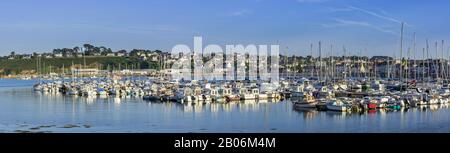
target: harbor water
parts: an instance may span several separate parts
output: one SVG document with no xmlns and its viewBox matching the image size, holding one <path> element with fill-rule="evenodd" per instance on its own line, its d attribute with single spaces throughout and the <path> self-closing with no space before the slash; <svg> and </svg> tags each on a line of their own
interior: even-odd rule
<svg viewBox="0 0 450 153">
<path fill-rule="evenodd" d="M 178 133 L 192 132 L 197 133 L 219 132 L 246 133 L 280 133 L 284 132 L 305 133 L 322 133 L 337 132 L 352 133 L 359 132 L 363 133 L 382 132 L 450 132 L 450 112 L 447 105 L 436 105 L 397 110 L 380 109 L 361 113 L 351 113 L 327 111 L 320 111 L 308 109 L 295 109 L 291 101 L 271 102 L 266 103 L 251 101 L 222 104 L 216 103 L 197 105 L 191 105 L 175 103 L 165 103 L 144 101 L 140 98 L 126 98 L 104 97 L 89 98 L 77 96 L 70 96 L 58 94 L 47 94 L 33 91 L 32 86 L 36 81 L 30 80 L 0 79 L 0 132 L 83 132 L 100 132 L 126 132 L 139 133 L 144 132 L 157 133 L 161 132 Z"/>
</svg>

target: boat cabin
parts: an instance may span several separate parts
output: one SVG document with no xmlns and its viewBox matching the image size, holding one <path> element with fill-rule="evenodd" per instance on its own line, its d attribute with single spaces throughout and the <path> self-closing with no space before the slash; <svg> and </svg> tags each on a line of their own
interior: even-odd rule
<svg viewBox="0 0 450 153">
<path fill-rule="evenodd" d="M 248 92 L 246 88 L 240 88 L 238 91 L 239 94 L 247 94 L 247 92 Z"/>
<path fill-rule="evenodd" d="M 210 89 L 210 94 L 211 96 L 215 96 L 219 95 L 219 91 L 216 89 Z"/>
<path fill-rule="evenodd" d="M 253 88 L 252 90 L 251 88 L 251 93 L 254 94 L 259 94 L 260 93 L 258 88 Z"/>
<path fill-rule="evenodd" d="M 202 88 L 200 87 L 196 87 L 194 90 L 194 94 L 197 95 L 201 95 L 202 93 Z"/>
<path fill-rule="evenodd" d="M 232 89 L 230 88 L 222 88 L 218 90 L 218 94 L 223 95 L 231 95 L 232 93 Z"/>
</svg>

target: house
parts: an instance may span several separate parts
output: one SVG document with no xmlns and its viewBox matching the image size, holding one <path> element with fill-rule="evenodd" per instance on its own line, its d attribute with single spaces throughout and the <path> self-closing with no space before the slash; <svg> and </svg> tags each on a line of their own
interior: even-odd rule
<svg viewBox="0 0 450 153">
<path fill-rule="evenodd" d="M 24 54 L 22 58 L 25 59 L 31 59 L 32 55 L 30 54 L 25 54 L 25 56 Z"/>
<path fill-rule="evenodd" d="M 115 56 L 115 53 L 107 53 L 107 55 L 105 56 L 111 57 Z"/>
<path fill-rule="evenodd" d="M 44 57 L 45 58 L 53 58 L 52 54 L 47 54 L 43 55 Z"/>
<path fill-rule="evenodd" d="M 42 57 L 42 55 L 40 54 L 36 54 L 38 53 L 34 54 L 33 53 L 33 57 Z"/>
<path fill-rule="evenodd" d="M 144 53 L 143 55 L 140 56 L 140 59 L 143 60 L 147 60 L 147 55 L 146 57 Z"/>
<path fill-rule="evenodd" d="M 57 53 L 59 54 L 54 54 L 54 57 L 60 58 L 64 56 L 63 55 L 62 53 Z"/>
<path fill-rule="evenodd" d="M 125 53 L 118 52 L 117 51 L 116 56 L 121 57 L 125 56 Z"/>
<path fill-rule="evenodd" d="M 97 69 L 83 69 L 77 68 L 79 69 L 72 69 L 72 74 L 77 75 L 95 75 L 99 74 L 99 70 Z"/>
<path fill-rule="evenodd" d="M 74 57 L 75 53 L 68 53 L 64 56 L 67 57 Z"/>
<path fill-rule="evenodd" d="M 160 60 L 159 56 L 157 55 L 153 55 L 149 57 L 150 60 L 155 62 Z"/>
</svg>

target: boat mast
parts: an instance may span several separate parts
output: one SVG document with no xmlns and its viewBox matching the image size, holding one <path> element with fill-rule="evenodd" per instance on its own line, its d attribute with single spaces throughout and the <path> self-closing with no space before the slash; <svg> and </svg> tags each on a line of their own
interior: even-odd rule
<svg viewBox="0 0 450 153">
<path fill-rule="evenodd" d="M 446 66 L 446 71 L 447 75 L 446 79 L 448 79 L 450 77 L 449 66 L 448 61 L 449 61 L 448 57 L 449 59 L 449 53 L 450 49 L 448 46 L 447 48 L 447 52 L 445 53 L 447 53 L 445 58 L 446 60 L 445 64 Z"/>
<path fill-rule="evenodd" d="M 440 66 L 441 78 L 444 79 L 445 79 L 444 62 L 443 64 L 444 60 L 443 58 L 444 56 L 444 48 L 443 50 L 444 46 L 444 40 L 442 40 L 441 43 L 441 51 L 440 62 Z"/>
<path fill-rule="evenodd" d="M 400 90 L 402 90 L 403 80 L 403 64 L 402 66 L 403 62 L 403 56 L 402 58 L 403 54 L 402 56 L 403 52 L 402 54 L 403 50 L 403 36 L 404 24 L 402 21 L 401 28 L 401 32 L 400 47 Z"/>
<path fill-rule="evenodd" d="M 313 45 L 311 42 L 310 47 L 310 56 L 311 54 L 310 64 L 313 64 L 314 67 L 316 65 L 312 63 L 314 63 L 313 60 Z M 312 66 L 310 69 L 310 78 L 314 77 L 313 76 L 314 70 L 315 70 Z"/>
<path fill-rule="evenodd" d="M 411 48 L 408 48 L 407 53 L 406 68 L 406 75 L 405 80 L 406 78 L 406 83 L 408 83 L 409 76 L 410 72 L 409 64 L 410 58 L 410 52 Z"/>
<path fill-rule="evenodd" d="M 447 80 L 450 76 L 449 67 L 448 60 L 449 62 L 449 55 L 450 47 L 447 47 L 447 51 L 446 60 L 447 58 L 446 64 L 447 78 Z"/>
<path fill-rule="evenodd" d="M 360 71 L 359 76 L 360 78 L 365 77 L 364 63 L 364 61 L 362 55 L 362 50 L 359 50 L 358 58 L 357 62 L 359 63 L 360 69 L 360 70 L 364 70 L 364 71 Z"/>
<path fill-rule="evenodd" d="M 62 78 L 63 82 L 65 82 L 65 78 L 64 80 L 65 76 L 65 65 L 63 63 L 62 70 Z"/>
<path fill-rule="evenodd" d="M 334 65 L 333 50 L 333 45 L 330 46 L 331 54 L 331 78 L 333 82 L 334 80 L 334 73 L 335 75 L 334 70 L 335 72 Z"/>
<path fill-rule="evenodd" d="M 319 83 L 321 81 L 322 73 L 322 65 L 321 50 L 321 41 L 319 41 Z"/>
<path fill-rule="evenodd" d="M 440 79 L 440 71 L 438 65 L 439 67 L 438 63 L 439 65 L 438 61 L 439 62 L 438 46 L 438 42 L 436 40 L 435 44 L 436 58 L 435 62 L 433 62 L 434 68 L 435 68 L 435 72 L 436 80 L 439 81 Z"/>
<path fill-rule="evenodd" d="M 39 74 L 40 76 L 39 69 L 39 57 L 35 57 L 36 59 L 36 72 L 38 79 L 38 85 L 40 82 L 40 78 Z"/>
<path fill-rule="evenodd" d="M 416 34 L 414 31 L 413 38 L 413 49 L 414 63 L 414 79 L 417 80 L 417 71 L 416 66 L 417 68 L 416 62 L 417 58 L 416 60 Z"/>
<path fill-rule="evenodd" d="M 425 48 L 423 48 L 422 61 L 421 65 L 422 71 L 422 78 L 421 79 L 422 83 L 424 83 L 425 75 Z"/>
<path fill-rule="evenodd" d="M 347 68 L 346 53 L 346 49 L 344 45 L 343 47 L 344 55 L 343 60 L 345 61 L 343 62 L 344 66 L 344 80 L 346 80 L 347 76 Z"/>
<path fill-rule="evenodd" d="M 74 70 L 74 63 L 72 59 L 71 73 L 71 78 L 73 83 L 74 81 L 74 72 L 73 74 Z"/>
<path fill-rule="evenodd" d="M 390 79 L 390 65 L 391 59 L 392 58 L 388 57 L 387 64 L 387 78 Z"/>
<path fill-rule="evenodd" d="M 84 64 L 83 69 L 86 69 L 86 49 L 83 47 L 82 46 L 83 52 L 83 60 Z"/>
<path fill-rule="evenodd" d="M 431 81 L 430 80 L 430 67 L 429 52 L 429 47 L 428 38 L 426 41 L 426 47 L 427 61 L 427 82 Z"/>
</svg>

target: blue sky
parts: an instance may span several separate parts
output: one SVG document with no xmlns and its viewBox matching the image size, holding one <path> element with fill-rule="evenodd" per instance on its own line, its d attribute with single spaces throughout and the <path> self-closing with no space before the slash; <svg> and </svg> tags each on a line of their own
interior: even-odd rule
<svg viewBox="0 0 450 153">
<path fill-rule="evenodd" d="M 169 51 L 175 44 L 187 44 L 192 46 L 194 36 L 203 36 L 204 44 L 280 44 L 282 53 L 304 55 L 309 54 L 309 47 L 312 42 L 316 53 L 318 41 L 323 41 L 324 52 L 329 52 L 332 44 L 334 49 L 334 54 L 343 54 L 342 49 L 345 44 L 349 54 L 386 55 L 392 55 L 398 53 L 400 36 L 400 22 L 405 22 L 405 48 L 411 47 L 413 33 L 417 32 L 417 51 L 425 45 L 425 39 L 430 39 L 430 42 L 445 40 L 450 40 L 450 12 L 448 8 L 450 1 L 444 0 L 286 0 L 133 0 L 126 1 L 122 0 L 7 0 L 1 2 L 0 9 L 0 55 L 5 55 L 12 51 L 21 53 L 46 52 L 54 48 L 73 47 L 88 43 L 98 46 L 102 45 L 110 47 L 114 50 L 139 48 L 144 49 L 160 49 Z"/>
</svg>

